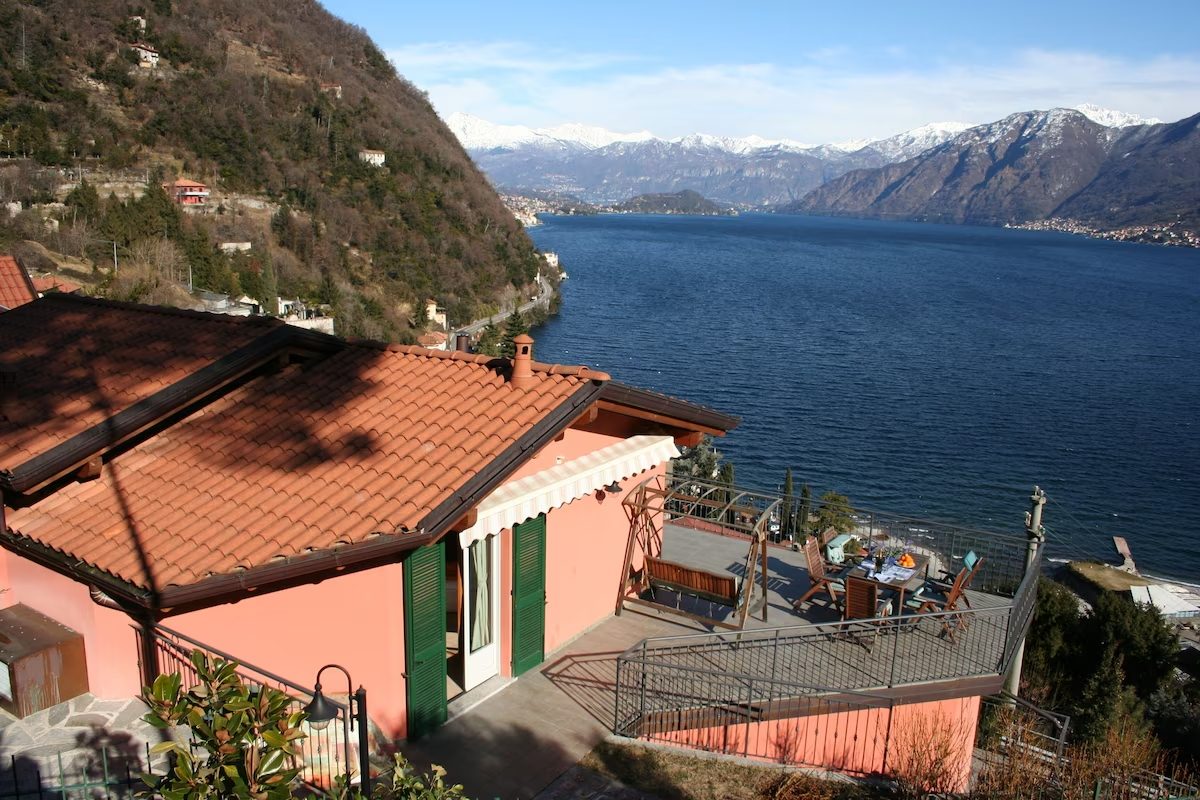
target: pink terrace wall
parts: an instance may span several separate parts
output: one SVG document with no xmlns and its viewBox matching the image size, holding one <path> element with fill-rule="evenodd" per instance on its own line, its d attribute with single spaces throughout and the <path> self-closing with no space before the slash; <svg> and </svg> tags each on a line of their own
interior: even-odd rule
<svg viewBox="0 0 1200 800">
<path fill-rule="evenodd" d="M 368 690 L 367 703 L 371 718 L 385 734 L 398 738 L 406 734 L 405 665 L 402 564 L 391 564 L 377 568 L 203 610 L 169 618 L 163 624 L 303 686 L 312 686 L 319 667 L 334 661 L 347 668 L 356 688 L 361 684 Z M 327 670 L 322 678 L 323 690 L 340 696 L 347 691 L 345 676 L 335 670 Z"/>
<path fill-rule="evenodd" d="M 100 697 L 116 698 L 133 696 L 140 692 L 140 680 L 137 663 L 137 644 L 131 618 L 122 612 L 100 606 L 91 600 L 87 587 L 61 575 L 7 551 L 0 551 L 0 560 L 4 565 L 0 573 L 7 576 L 3 586 L 9 590 L 0 594 L 0 607 L 8 607 L 20 603 L 34 609 L 83 635 L 90 691 Z"/>
<path fill-rule="evenodd" d="M 790 763 L 814 766 L 860 775 L 885 774 L 903 766 L 907 757 L 932 744 L 945 744 L 953 753 L 951 761 L 956 783 L 955 791 L 966 791 L 981 699 L 975 696 L 948 700 L 900 705 L 893 708 L 865 709 L 754 723 L 670 732 L 656 735 L 655 739 L 704 750 L 749 754 L 776 763 Z"/>
</svg>

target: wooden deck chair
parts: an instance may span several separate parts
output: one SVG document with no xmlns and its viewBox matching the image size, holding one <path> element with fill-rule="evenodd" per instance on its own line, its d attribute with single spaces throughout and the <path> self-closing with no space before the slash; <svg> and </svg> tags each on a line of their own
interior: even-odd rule
<svg viewBox="0 0 1200 800">
<path fill-rule="evenodd" d="M 814 596 L 819 591 L 825 588 L 835 606 L 839 603 L 837 592 L 844 589 L 844 576 L 849 568 L 835 569 L 827 565 L 821 555 L 817 537 L 811 536 L 806 539 L 804 550 L 811 586 L 805 594 L 792 604 L 797 609 Z"/>
<path fill-rule="evenodd" d="M 870 652 L 878 636 L 884 617 L 890 615 L 892 608 L 892 592 L 881 587 L 876 582 L 849 575 L 845 580 L 845 594 L 842 617 L 843 621 L 860 620 L 874 620 L 874 624 L 870 625 L 871 631 L 871 645 L 864 644 L 858 636 L 862 631 L 851 633 Z"/>
<path fill-rule="evenodd" d="M 971 608 L 970 598 L 966 592 L 985 559 L 976 555 L 972 549 L 963 558 L 963 566 L 959 573 L 966 573 L 963 583 L 961 600 L 967 608 Z M 944 594 L 949 592 L 953 584 L 953 580 L 950 573 L 943 571 L 944 579 L 939 581 L 933 580 L 926 582 L 936 590 Z"/>
<path fill-rule="evenodd" d="M 947 592 L 943 592 L 935 588 L 925 589 L 907 601 L 904 606 L 918 613 L 928 613 L 947 612 L 939 618 L 945 633 L 951 642 L 955 642 L 954 635 L 955 628 L 966 628 L 966 621 L 961 614 L 948 613 L 956 611 L 963 598 L 963 587 L 970 571 L 965 566 L 958 574 Z"/>
</svg>

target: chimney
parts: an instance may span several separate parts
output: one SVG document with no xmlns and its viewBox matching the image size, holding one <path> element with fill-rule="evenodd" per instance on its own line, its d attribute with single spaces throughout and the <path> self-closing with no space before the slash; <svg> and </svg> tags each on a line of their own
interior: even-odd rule
<svg viewBox="0 0 1200 800">
<path fill-rule="evenodd" d="M 460 352 L 469 352 L 470 338 L 469 334 L 460 332 L 456 334 L 455 341 L 455 349 Z"/>
<path fill-rule="evenodd" d="M 513 339 L 514 355 L 512 363 L 511 382 L 514 387 L 520 389 L 530 388 L 534 382 L 532 370 L 532 350 L 534 340 L 527 334 L 520 334 Z"/>
</svg>

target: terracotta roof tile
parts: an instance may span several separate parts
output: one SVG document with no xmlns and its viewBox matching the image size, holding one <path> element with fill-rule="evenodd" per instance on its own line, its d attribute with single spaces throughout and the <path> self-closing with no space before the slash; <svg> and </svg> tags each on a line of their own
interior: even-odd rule
<svg viewBox="0 0 1200 800">
<path fill-rule="evenodd" d="M 37 292 L 27 273 L 12 256 L 0 255 L 0 307 L 4 309 L 13 309 L 37 299 Z"/>
<path fill-rule="evenodd" d="M 436 507 L 461 492 L 465 483 L 588 383 L 608 376 L 583 369 L 535 366 L 533 387 L 518 391 L 504 380 L 494 359 L 418 348 L 359 343 L 347 346 L 317 362 L 257 378 L 115 458 L 95 481 L 71 484 L 31 506 L 8 512 L 9 528 L 130 583 L 150 589 L 134 553 L 135 537 L 146 551 L 159 589 L 264 565 L 277 558 L 372 540 L 375 534 L 417 529 Z M 11 326 L 24 337 L 23 354 L 37 347 L 57 364 L 79 365 L 80 377 L 53 387 L 55 399 L 37 419 L 34 432 L 0 426 L 0 442 L 13 439 L 28 454 L 103 418 L 100 410 L 89 404 L 87 422 L 63 423 L 54 412 L 86 388 L 82 376 L 93 372 L 106 389 L 117 386 L 134 401 L 159 377 L 166 383 L 219 357 L 249 334 L 240 326 L 188 316 L 156 329 L 172 343 L 152 373 L 121 356 L 135 328 L 146 338 L 146 325 L 131 325 L 130 317 L 154 316 L 157 312 L 87 308 L 91 317 L 55 307 Z M 52 332 L 40 344 L 34 330 L 49 314 Z M 116 495 L 118 482 L 133 521 L 127 524 Z M 0 359 L 12 359 L 11 349 L 3 348 Z"/>
<path fill-rule="evenodd" d="M 18 396 L 0 412 L 0 469 L 12 469 L 251 342 L 283 323 L 263 318 L 242 318 L 145 306 L 137 307 L 65 295 L 52 294 L 0 315 L 0 370 L 15 372 Z"/>
<path fill-rule="evenodd" d="M 54 275 L 46 275 L 44 276 L 32 277 L 32 282 L 35 290 L 40 293 L 53 292 L 57 292 L 70 293 L 78 291 L 83 287 L 80 284 L 60 278 Z"/>
</svg>

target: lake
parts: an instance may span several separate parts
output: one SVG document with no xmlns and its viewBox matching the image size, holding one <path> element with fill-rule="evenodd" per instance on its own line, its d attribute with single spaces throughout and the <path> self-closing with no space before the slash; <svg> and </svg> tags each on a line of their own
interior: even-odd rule
<svg viewBox="0 0 1200 800">
<path fill-rule="evenodd" d="M 753 214 L 732 218 L 615 215 L 547 218 L 530 232 L 540 249 L 558 252 L 567 273 L 561 315 L 535 331 L 537 360 L 594 366 L 623 381 L 709 405 L 742 418 L 742 425 L 716 445 L 735 464 L 738 484 L 775 491 L 788 466 L 818 494 L 836 488 L 862 507 L 1020 533 L 1034 483 L 1049 494 L 1044 521 L 1056 553 L 1108 557 L 1113 534 L 1127 537 L 1140 567 L 1187 580 L 1200 574 L 1200 251 L 1093 240 L 1065 234 L 972 227 Z"/>
</svg>

